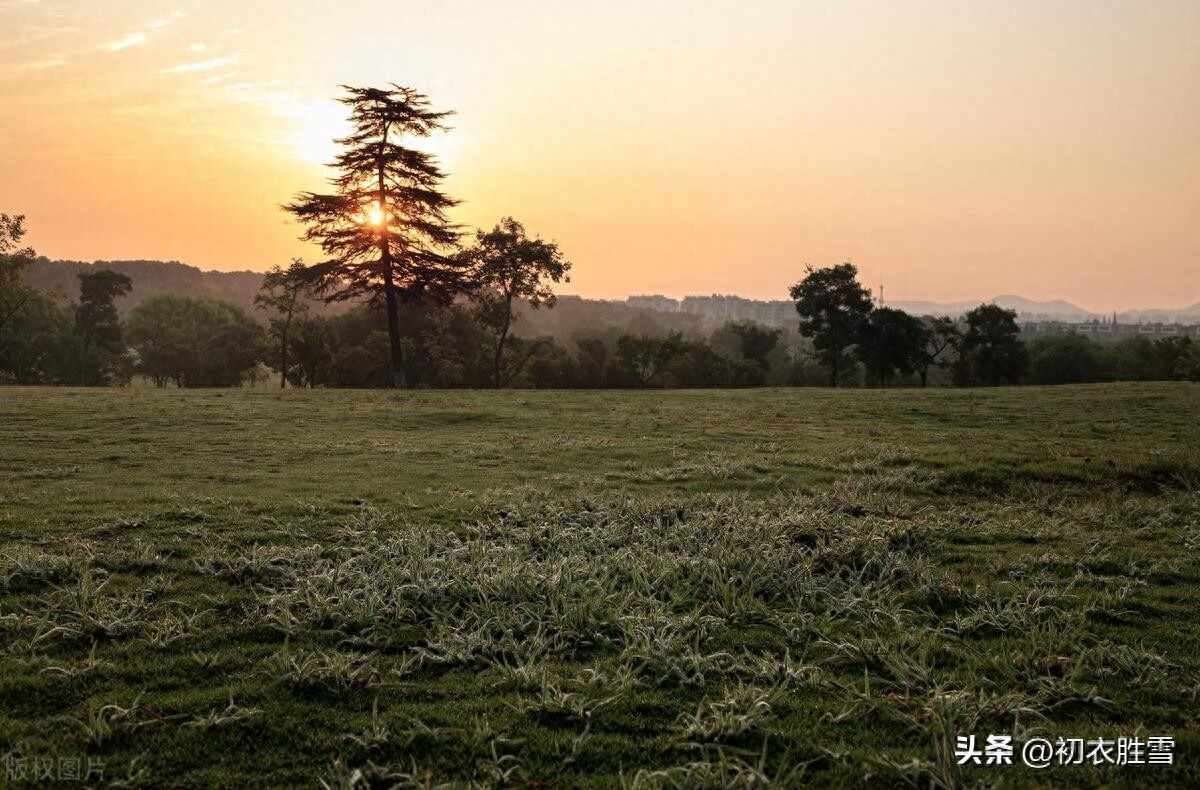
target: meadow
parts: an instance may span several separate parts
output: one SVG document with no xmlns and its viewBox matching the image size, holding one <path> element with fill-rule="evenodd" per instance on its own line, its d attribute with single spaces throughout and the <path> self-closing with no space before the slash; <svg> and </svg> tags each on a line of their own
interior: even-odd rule
<svg viewBox="0 0 1200 790">
<path fill-rule="evenodd" d="M 388 786 L 489 785 L 671 787 L 889 784 L 903 787 L 1200 785 L 1200 617 L 1200 384 L 1176 383 L 970 390 L 516 391 L 356 391 L 0 389 L 0 749 L 9 772 L 79 758 L 116 786 Z M 1174 765 L 957 766 L 956 735 L 1035 737 L 1174 736 Z"/>
</svg>

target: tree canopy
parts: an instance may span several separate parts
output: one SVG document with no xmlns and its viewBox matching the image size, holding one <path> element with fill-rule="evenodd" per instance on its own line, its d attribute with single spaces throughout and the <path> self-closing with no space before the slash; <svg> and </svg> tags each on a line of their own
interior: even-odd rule
<svg viewBox="0 0 1200 790">
<path fill-rule="evenodd" d="M 75 383 L 86 385 L 108 383 L 124 353 L 120 319 L 114 302 L 116 298 L 128 294 L 132 288 L 131 279 L 124 275 L 106 269 L 80 274 L 80 298 L 74 314 L 74 331 L 78 347 Z"/>
<path fill-rule="evenodd" d="M 529 238 L 523 225 L 511 217 L 503 218 L 491 231 L 478 230 L 475 245 L 465 253 L 474 268 L 476 283 L 480 289 L 476 296 L 479 315 L 496 337 L 493 359 L 493 386 L 503 386 L 515 371 L 505 371 L 503 356 L 512 325 L 516 321 L 515 306 L 519 299 L 534 309 L 544 306 L 553 307 L 556 301 L 551 284 L 569 281 L 570 262 L 566 261 L 557 245 L 538 238 Z"/>
<path fill-rule="evenodd" d="M 796 301 L 796 308 L 801 318 L 800 331 L 803 336 L 812 338 L 819 359 L 828 370 L 830 385 L 836 387 L 848 353 L 873 307 L 870 291 L 861 286 L 857 279 L 857 268 L 848 262 L 836 266 L 818 269 L 807 265 L 805 278 L 790 289 L 791 298 Z"/>
<path fill-rule="evenodd" d="M 200 297 L 164 294 L 143 301 L 130 314 L 127 325 L 127 337 L 137 356 L 136 370 L 161 386 L 171 381 L 180 387 L 218 387 L 238 385 L 251 376 L 260 358 L 263 330 L 240 309 L 227 303 Z"/>
<path fill-rule="evenodd" d="M 434 156 L 411 146 L 409 142 L 444 130 L 449 112 L 432 110 L 427 96 L 411 88 L 394 85 L 384 89 L 343 86 L 347 94 L 340 100 L 350 111 L 351 135 L 336 141 L 343 148 L 331 165 L 339 172 L 331 181 L 332 193 L 304 192 L 284 208 L 306 226 L 303 238 L 318 244 L 328 259 L 306 268 L 308 281 L 329 301 L 366 298 L 384 303 L 387 311 L 392 386 L 406 386 L 399 314 L 399 302 L 447 301 L 470 286 L 468 266 L 461 256 L 453 254 L 461 233 L 445 213 L 457 203 L 440 189 L 444 176 Z"/>
<path fill-rule="evenodd" d="M 956 365 L 955 378 L 960 384 L 984 384 L 990 386 L 1020 383 L 1025 374 L 1029 360 L 1027 351 L 1021 339 L 1015 311 L 1006 309 L 993 304 L 983 304 L 970 311 L 966 316 L 967 329 L 961 342 L 959 358 Z"/>
<path fill-rule="evenodd" d="M 286 270 L 275 264 L 265 275 L 259 292 L 254 299 L 256 309 L 269 310 L 275 313 L 269 320 L 273 361 L 280 374 L 280 387 L 284 389 L 289 378 L 289 352 L 293 325 L 301 321 L 308 311 L 308 304 L 304 299 L 308 289 L 304 262 L 300 259 L 295 259 Z"/>
<path fill-rule="evenodd" d="M 927 345 L 928 333 L 923 323 L 917 318 L 901 310 L 884 307 L 879 307 L 872 311 L 862 323 L 857 337 L 856 354 L 866 369 L 871 379 L 881 387 L 888 387 L 897 373 L 907 376 L 917 371 L 921 366 Z"/>
<path fill-rule="evenodd" d="M 34 258 L 35 254 L 32 248 L 23 248 L 19 246 L 26 232 L 23 215 L 0 214 L 0 330 L 15 317 L 17 313 L 31 297 L 32 290 L 22 283 L 21 276 L 24 269 Z"/>
</svg>

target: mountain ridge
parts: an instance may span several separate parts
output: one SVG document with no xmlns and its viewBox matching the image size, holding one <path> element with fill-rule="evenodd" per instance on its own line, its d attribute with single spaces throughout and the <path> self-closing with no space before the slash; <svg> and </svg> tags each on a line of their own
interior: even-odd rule
<svg viewBox="0 0 1200 790">
<path fill-rule="evenodd" d="M 78 298 L 78 274 L 93 267 L 117 271 L 130 277 L 133 282 L 132 293 L 118 301 L 118 307 L 123 313 L 148 296 L 171 292 L 216 298 L 230 302 L 251 313 L 254 308 L 254 298 L 264 273 L 247 270 L 227 271 L 207 270 L 177 261 L 125 260 L 83 262 L 40 257 L 31 263 L 24 273 L 24 281 L 28 286 L 62 294 L 69 302 Z M 983 303 L 994 303 L 1027 317 L 1079 321 L 1112 317 L 1112 313 L 1097 313 L 1063 299 L 1040 301 L 1010 293 L 996 295 L 990 299 L 941 302 L 926 300 L 888 300 L 885 304 L 919 315 L 961 315 Z M 1115 313 L 1118 321 L 1200 322 L 1200 301 L 1188 306 L 1177 308 L 1136 308 Z M 344 308 L 330 307 L 332 313 Z"/>
</svg>

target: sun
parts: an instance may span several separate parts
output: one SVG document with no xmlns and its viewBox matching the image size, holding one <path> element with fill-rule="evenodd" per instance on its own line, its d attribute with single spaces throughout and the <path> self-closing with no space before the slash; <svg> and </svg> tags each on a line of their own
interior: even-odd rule
<svg viewBox="0 0 1200 790">
<path fill-rule="evenodd" d="M 388 213 L 382 210 L 378 201 L 373 201 L 362 209 L 355 219 L 358 224 L 365 226 L 369 226 L 379 229 L 385 228 L 387 224 Z"/>
</svg>

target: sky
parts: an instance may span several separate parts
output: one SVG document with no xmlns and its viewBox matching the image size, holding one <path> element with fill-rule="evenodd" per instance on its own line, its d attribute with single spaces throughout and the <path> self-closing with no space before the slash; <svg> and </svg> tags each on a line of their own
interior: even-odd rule
<svg viewBox="0 0 1200 790">
<path fill-rule="evenodd" d="M 1200 8 L 1198 0 L 728 0 L 539 0 L 408 2 L 404 0 L 0 0 L 0 211 L 27 214 L 30 244 L 49 258 L 178 260 L 210 270 L 254 269 L 320 256 L 279 206 L 301 190 L 322 191 L 343 121 L 339 86 L 406 85 L 427 93 L 436 108 L 455 110 L 451 131 L 425 144 L 448 169 L 447 190 L 463 202 L 453 217 L 470 228 L 489 227 L 508 214 L 561 247 L 575 268 L 564 292 L 599 298 L 719 293 L 780 300 L 809 265 L 854 261 L 868 287 L 884 286 L 888 299 L 963 300 L 1014 292 L 1035 299 L 1065 298 L 1092 310 L 1185 306 L 1200 301 Z"/>
</svg>

